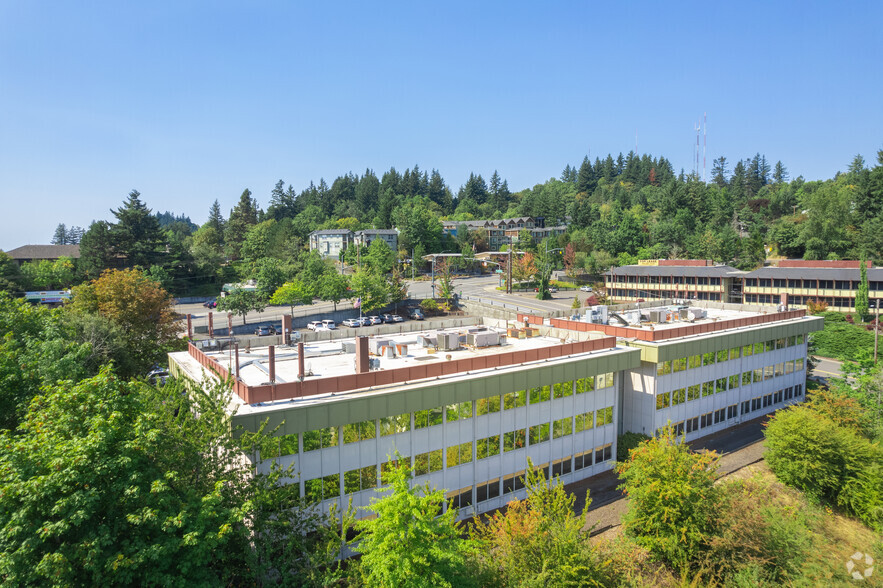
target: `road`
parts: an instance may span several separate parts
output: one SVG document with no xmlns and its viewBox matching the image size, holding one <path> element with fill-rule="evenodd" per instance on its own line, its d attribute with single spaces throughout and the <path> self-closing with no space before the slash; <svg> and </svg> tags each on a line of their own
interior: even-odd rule
<svg viewBox="0 0 883 588">
<path fill-rule="evenodd" d="M 831 378 L 841 378 L 843 377 L 841 369 L 842 363 L 838 360 L 830 358 L 817 357 L 818 363 L 810 376 L 817 380 L 826 382 Z M 847 378 L 848 381 L 853 382 L 853 378 Z"/>
</svg>

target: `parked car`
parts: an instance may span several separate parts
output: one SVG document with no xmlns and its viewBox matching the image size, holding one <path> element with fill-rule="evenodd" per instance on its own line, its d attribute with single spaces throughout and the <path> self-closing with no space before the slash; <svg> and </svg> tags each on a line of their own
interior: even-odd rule
<svg viewBox="0 0 883 588">
<path fill-rule="evenodd" d="M 255 331 L 255 335 L 260 336 L 265 336 L 274 335 L 277 333 L 276 329 L 272 326 L 258 326 Z"/>
<path fill-rule="evenodd" d="M 593 291 L 592 287 L 587 285 L 585 285 L 580 287 L 580 291 L 585 292 L 589 292 L 589 293 Z"/>
<path fill-rule="evenodd" d="M 393 315 L 389 314 L 383 314 L 379 316 L 383 323 L 389 323 L 394 322 L 393 317 Z"/>
<path fill-rule="evenodd" d="M 424 318 L 423 312 L 418 308 L 414 308 L 416 309 L 411 309 L 409 312 L 409 318 L 413 320 L 424 320 L 425 316 Z"/>
<path fill-rule="evenodd" d="M 367 316 L 363 316 L 358 319 L 362 327 L 363 326 L 368 326 L 372 325 L 370 320 Z"/>
<path fill-rule="evenodd" d="M 379 316 L 373 315 L 368 317 L 366 317 L 370 320 L 370 325 L 379 325 L 383 323 L 383 321 Z"/>
<path fill-rule="evenodd" d="M 157 367 L 147 374 L 147 380 L 151 385 L 161 384 L 165 384 L 169 376 L 169 372 L 168 368 L 161 367 Z"/>
<path fill-rule="evenodd" d="M 399 323 L 404 322 L 405 319 L 401 316 L 397 314 L 393 314 L 392 316 L 391 314 L 391 322 L 395 323 Z"/>
<path fill-rule="evenodd" d="M 352 328 L 357 328 L 361 326 L 361 321 L 357 318 L 348 319 L 344 320 L 341 324 L 344 326 Z"/>
<path fill-rule="evenodd" d="M 333 330 L 321 324 L 313 330 L 315 331 L 313 332 L 330 332 Z"/>
<path fill-rule="evenodd" d="M 314 331 L 318 328 L 323 326 L 322 321 L 313 321 L 307 324 L 307 329 Z"/>
<path fill-rule="evenodd" d="M 547 290 L 551 293 L 556 293 L 559 291 L 557 287 L 555 286 L 550 286 Z"/>
<path fill-rule="evenodd" d="M 334 330 L 336 329 L 336 325 L 334 321 L 329 319 L 326 319 L 321 321 L 322 325 L 328 329 L 329 330 Z"/>
<path fill-rule="evenodd" d="M 203 303 L 203 306 L 209 309 L 213 309 L 216 308 L 217 304 L 217 299 L 213 299 Z"/>
</svg>

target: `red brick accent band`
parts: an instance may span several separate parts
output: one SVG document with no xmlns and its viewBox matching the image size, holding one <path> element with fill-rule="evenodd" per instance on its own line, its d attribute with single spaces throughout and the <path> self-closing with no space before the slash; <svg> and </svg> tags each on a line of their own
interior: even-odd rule
<svg viewBox="0 0 883 588">
<path fill-rule="evenodd" d="M 779 261 L 778 267 L 783 268 L 825 268 L 848 269 L 860 269 L 861 265 L 861 260 L 813 260 L 791 259 L 784 259 Z M 866 261 L 866 267 L 872 267 L 872 261 Z"/>
</svg>

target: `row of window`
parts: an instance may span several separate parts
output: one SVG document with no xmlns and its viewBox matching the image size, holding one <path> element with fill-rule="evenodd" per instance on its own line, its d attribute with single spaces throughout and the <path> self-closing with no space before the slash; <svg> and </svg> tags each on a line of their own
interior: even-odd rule
<svg viewBox="0 0 883 588">
<path fill-rule="evenodd" d="M 713 292 L 681 290 L 644 290 L 613 288 L 608 288 L 609 295 L 615 299 L 642 298 L 669 298 L 673 299 L 680 298 L 686 298 L 707 301 L 722 301 L 722 294 L 719 292 Z"/>
<path fill-rule="evenodd" d="M 804 295 L 789 295 L 788 301 L 790 305 L 806 306 L 810 301 L 817 302 L 824 302 L 831 307 L 846 308 L 854 308 L 855 303 L 855 299 L 850 297 L 802 296 Z M 744 299 L 746 304 L 777 304 L 780 300 L 779 295 L 759 294 L 745 294 Z"/>
<path fill-rule="evenodd" d="M 686 370 L 728 361 L 788 347 L 803 344 L 805 335 L 799 335 L 746 345 L 742 347 L 727 349 L 661 362 L 657 363 L 657 377 Z"/>
<path fill-rule="evenodd" d="M 562 382 L 475 400 L 474 414 L 478 416 L 509 410 L 554 399 L 558 399 L 613 386 L 615 374 L 608 372 L 597 376 Z M 411 412 L 381 418 L 375 427 L 375 421 L 365 421 L 347 424 L 342 427 L 343 444 L 375 439 L 378 429 L 380 437 L 411 431 Z M 413 424 L 415 430 L 473 417 L 473 403 L 469 401 L 413 412 Z M 338 446 L 340 430 L 336 426 L 303 433 L 303 452 Z M 298 438 L 297 434 L 273 437 L 262 448 L 262 458 L 270 458 L 298 453 Z"/>
<path fill-rule="evenodd" d="M 721 277 L 695 276 L 637 276 L 633 275 L 625 276 L 619 275 L 613 277 L 613 283 L 620 284 L 674 284 L 697 285 L 721 285 Z"/>
<path fill-rule="evenodd" d="M 803 289 L 823 289 L 852 290 L 857 291 L 860 281 L 840 280 L 791 279 L 769 278 L 746 278 L 743 285 L 747 287 Z M 874 291 L 883 290 L 883 282 L 877 281 L 869 281 L 869 290 Z"/>
<path fill-rule="evenodd" d="M 682 388 L 669 392 L 658 393 L 656 397 L 656 409 L 660 410 L 711 395 L 754 383 L 760 382 L 784 375 L 803 370 L 805 360 L 801 359 L 791 360 L 729 376 Z"/>
<path fill-rule="evenodd" d="M 675 423 L 671 424 L 677 435 L 689 433 L 736 418 L 739 414 L 740 404 L 735 404 Z M 741 414 L 746 415 L 752 412 L 795 398 L 801 397 L 803 393 L 802 384 L 791 387 L 741 402 Z M 657 429 L 656 434 L 659 435 L 661 430 Z"/>
</svg>

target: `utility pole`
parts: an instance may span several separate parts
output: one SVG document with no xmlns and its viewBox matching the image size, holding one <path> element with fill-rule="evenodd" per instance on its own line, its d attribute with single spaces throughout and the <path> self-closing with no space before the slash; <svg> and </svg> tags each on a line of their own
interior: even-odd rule
<svg viewBox="0 0 883 588">
<path fill-rule="evenodd" d="M 871 301 L 875 308 L 875 321 L 874 330 L 875 334 L 874 343 L 874 365 L 877 366 L 878 347 L 879 325 L 879 313 L 880 299 L 875 300 Z"/>
<path fill-rule="evenodd" d="M 507 294 L 512 294 L 512 239 L 510 234 L 509 239 L 508 257 L 507 280 L 507 289 L 506 287 Z"/>
</svg>

